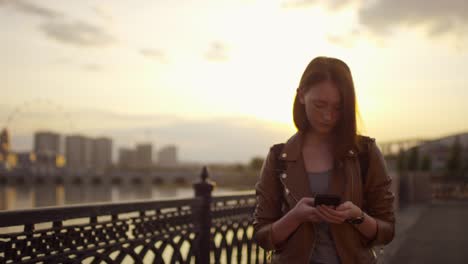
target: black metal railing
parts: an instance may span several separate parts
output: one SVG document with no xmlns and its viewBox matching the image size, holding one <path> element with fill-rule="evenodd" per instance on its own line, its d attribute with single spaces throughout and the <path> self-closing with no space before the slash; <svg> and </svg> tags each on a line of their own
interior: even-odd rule
<svg viewBox="0 0 468 264">
<path fill-rule="evenodd" d="M 252 215 L 256 201 L 254 192 L 231 195 L 212 197 L 213 183 L 208 180 L 208 173 L 204 167 L 199 183 L 194 184 L 195 197 L 188 199 L 110 203 L 104 203 L 0 212 L 0 263 L 214 263 L 264 263 L 267 254 L 253 241 Z"/>
</svg>

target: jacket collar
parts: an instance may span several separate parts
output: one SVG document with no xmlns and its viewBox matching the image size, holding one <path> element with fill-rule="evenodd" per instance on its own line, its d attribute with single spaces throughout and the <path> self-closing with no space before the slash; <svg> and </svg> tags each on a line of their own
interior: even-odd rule
<svg viewBox="0 0 468 264">
<path fill-rule="evenodd" d="M 287 173 L 282 180 L 284 184 L 288 187 L 290 192 L 292 192 L 296 199 L 298 200 L 303 197 L 311 197 L 312 195 L 310 189 L 309 180 L 306 171 L 302 153 L 302 144 L 304 140 L 305 133 L 301 131 L 298 131 L 286 142 L 281 153 L 280 160 L 291 161 L 287 167 Z M 342 195 L 344 188 L 344 176 L 343 164 L 341 161 L 339 166 L 333 170 L 331 177 L 329 188 L 330 193 Z M 346 159 L 358 157 L 355 150 L 351 150 L 346 154 Z"/>
<path fill-rule="evenodd" d="M 293 135 L 291 136 L 285 144 L 285 145 L 280 156 L 280 159 L 288 161 L 296 161 L 300 158 L 302 157 L 302 144 L 304 140 L 305 134 L 306 133 L 302 131 L 298 131 Z M 358 149 L 354 148 L 349 150 L 346 155 L 347 158 L 357 157 L 357 153 Z"/>
<path fill-rule="evenodd" d="M 280 159 L 288 161 L 295 161 L 302 157 L 301 155 L 302 147 L 302 143 L 304 139 L 304 132 L 300 131 L 297 131 L 294 135 L 290 137 L 288 141 L 286 142 L 284 147 L 280 156 Z"/>
</svg>

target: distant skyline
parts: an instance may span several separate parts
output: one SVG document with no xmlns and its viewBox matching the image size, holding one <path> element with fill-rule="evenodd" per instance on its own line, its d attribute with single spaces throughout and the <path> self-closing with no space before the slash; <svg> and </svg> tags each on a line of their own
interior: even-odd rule
<svg viewBox="0 0 468 264">
<path fill-rule="evenodd" d="M 164 136 L 154 141 L 164 142 L 165 138 L 177 139 L 168 128 L 187 129 L 182 133 L 175 133 L 184 142 L 180 144 L 181 158 L 196 157 L 198 142 L 190 142 L 189 137 L 205 140 L 196 124 L 214 125 L 216 120 L 222 120 L 216 141 L 236 141 L 235 147 L 241 148 L 243 140 L 255 145 L 246 150 L 234 149 L 221 158 L 237 160 L 243 155 L 265 154 L 268 146 L 287 137 L 295 131 L 292 119 L 292 101 L 301 75 L 309 60 L 320 55 L 339 57 L 347 62 L 353 73 L 360 112 L 364 125 L 364 133 L 383 141 L 405 138 L 433 138 L 468 131 L 466 70 L 468 66 L 468 2 L 460 0 L 441 1 L 435 0 L 386 1 L 344 0 L 339 1 L 299 0 L 279 1 L 267 0 L 143 1 L 120 0 L 105 2 L 94 0 L 72 1 L 48 0 L 0 0 L 0 58 L 1 123 L 19 106 L 38 99 L 46 99 L 60 106 L 70 115 L 71 126 L 60 117 L 50 118 L 51 105 L 33 104 L 29 111 L 45 111 L 45 115 L 24 114 L 12 124 L 17 135 L 31 133 L 47 121 L 52 129 L 100 134 L 104 130 L 117 134 L 145 127 L 164 127 Z M 207 148 L 205 160 L 220 158 L 215 148 Z M 120 140 L 124 145 L 137 137 L 145 138 L 144 132 L 137 132 L 142 135 Z M 233 139 L 232 128 L 243 135 Z M 184 144 L 188 144 L 187 151 L 184 155 Z M 249 120 L 245 126 L 242 122 L 245 118 Z"/>
<path fill-rule="evenodd" d="M 247 162 L 254 156 L 265 156 L 269 148 L 273 143 L 286 141 L 295 130 L 287 125 L 275 122 L 246 117 L 236 117 L 212 118 L 191 120 L 178 117 L 157 115 L 151 116 L 122 115 L 113 113 L 93 110 L 84 110 L 80 111 L 76 110 L 67 113 L 68 120 L 63 113 L 50 113 L 50 115 L 40 111 L 20 113 L 10 124 L 9 128 L 12 135 L 13 149 L 17 151 L 31 150 L 34 131 L 53 131 L 66 135 L 79 134 L 91 137 L 110 137 L 113 141 L 113 158 L 116 162 L 119 147 L 129 148 L 138 143 L 152 143 L 156 152 L 166 145 L 174 144 L 178 147 L 182 162 L 225 163 Z M 420 138 L 421 139 L 436 139 L 456 134 L 468 132 L 466 130 Z M 5 108 L 0 104 L 0 120 L 4 120 Z M 22 129 L 26 124 L 30 124 L 31 131 Z M 377 137 L 377 143 L 384 143 L 388 141 Z M 394 138 L 394 140 L 414 139 L 414 136 L 404 138 Z"/>
<path fill-rule="evenodd" d="M 119 147 L 132 147 L 138 143 L 152 143 L 155 151 L 158 152 L 162 147 L 173 144 L 178 146 L 181 162 L 246 162 L 255 156 L 264 156 L 272 142 L 285 141 L 291 132 L 288 127 L 277 123 L 250 118 L 235 117 L 200 120 L 193 120 L 170 116 L 142 116 L 120 115 L 115 113 L 92 110 L 84 111 L 73 111 L 66 114 L 62 113 L 49 113 L 41 111 L 22 112 L 10 123 L 9 128 L 12 138 L 13 150 L 22 151 L 32 149 L 33 132 L 38 131 L 53 131 L 66 135 L 79 134 L 91 137 L 99 137 L 103 136 L 111 138 L 114 142 L 113 146 L 114 160 L 116 159 Z M 0 106 L 0 120 L 5 120 L 5 107 Z M 22 129 L 27 125 L 31 125 L 29 129 Z"/>
</svg>

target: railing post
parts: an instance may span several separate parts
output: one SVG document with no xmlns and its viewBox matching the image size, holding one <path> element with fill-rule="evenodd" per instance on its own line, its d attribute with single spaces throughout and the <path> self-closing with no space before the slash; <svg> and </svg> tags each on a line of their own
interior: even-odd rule
<svg viewBox="0 0 468 264">
<path fill-rule="evenodd" d="M 197 258 L 196 263 L 201 263 L 203 264 L 210 263 L 210 257 L 211 235 L 210 233 L 212 216 L 210 207 L 211 207 L 212 190 L 213 190 L 215 184 L 208 179 L 209 175 L 206 166 L 202 168 L 201 176 L 201 181 L 197 183 L 193 184 L 194 191 L 197 198 L 201 198 L 202 203 L 198 209 L 196 221 L 196 226 L 197 224 L 199 232 L 198 245 L 199 250 Z"/>
</svg>

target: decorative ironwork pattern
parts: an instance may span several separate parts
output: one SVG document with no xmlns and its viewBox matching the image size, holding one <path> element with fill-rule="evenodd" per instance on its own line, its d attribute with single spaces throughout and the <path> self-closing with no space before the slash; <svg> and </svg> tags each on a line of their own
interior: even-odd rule
<svg viewBox="0 0 468 264">
<path fill-rule="evenodd" d="M 211 243 L 211 263 L 265 263 L 266 257 L 266 252 L 255 243 L 252 238 L 253 234 L 252 215 L 255 207 L 256 201 L 255 195 L 235 195 L 237 196 L 214 197 L 211 210 L 212 212 Z"/>
<path fill-rule="evenodd" d="M 195 263 L 197 249 L 196 245 L 197 235 L 193 222 L 192 209 L 198 203 L 200 199 L 191 199 L 157 202 L 145 202 L 128 204 L 98 205 L 77 206 L 65 208 L 52 208 L 0 213 L 0 226 L 23 225 L 23 232 L 13 232 L 0 235 L 0 263 L 80 263 L 84 262 L 91 263 L 151 263 Z M 45 216 L 52 218 L 63 218 L 59 220 L 53 219 L 48 228 L 36 229 L 31 220 L 40 218 L 42 223 Z M 107 215 L 107 219 L 97 221 L 102 215 Z M 15 224 L 7 222 L 14 219 L 18 219 Z M 82 218 L 77 220 L 73 215 Z M 84 213 L 89 215 L 83 219 Z M 76 219 L 67 221 L 65 219 Z"/>
</svg>

